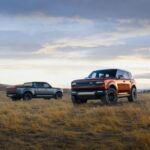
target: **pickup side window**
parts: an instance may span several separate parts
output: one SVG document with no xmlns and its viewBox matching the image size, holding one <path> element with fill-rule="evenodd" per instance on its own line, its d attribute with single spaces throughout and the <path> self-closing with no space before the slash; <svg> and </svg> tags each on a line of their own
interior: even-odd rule
<svg viewBox="0 0 150 150">
<path fill-rule="evenodd" d="M 33 85 L 33 83 L 31 82 L 29 83 L 24 83 L 24 85 L 22 86 L 28 87 L 32 87 Z"/>
<path fill-rule="evenodd" d="M 51 88 L 51 86 L 49 84 L 45 83 L 43 84 L 44 88 Z"/>
<path fill-rule="evenodd" d="M 35 83 L 35 87 L 38 88 L 51 88 L 51 86 L 47 83 Z"/>
</svg>

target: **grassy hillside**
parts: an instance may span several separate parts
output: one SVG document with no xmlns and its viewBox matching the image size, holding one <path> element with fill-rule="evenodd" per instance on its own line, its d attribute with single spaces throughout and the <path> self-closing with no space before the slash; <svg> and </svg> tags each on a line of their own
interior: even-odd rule
<svg viewBox="0 0 150 150">
<path fill-rule="evenodd" d="M 104 106 L 98 101 L 93 102 L 89 102 L 81 106 L 75 107 L 72 104 L 69 97 L 65 97 L 63 101 L 51 100 L 35 100 L 27 102 L 19 101 L 21 102 L 12 102 L 6 98 L 2 91 L 0 94 L 0 149 L 8 149 L 15 150 L 17 149 L 26 150 L 30 149 L 31 150 L 50 149 L 55 150 L 63 149 L 68 150 L 80 150 L 85 149 L 89 150 L 106 149 L 110 149 L 114 150 L 119 149 L 147 149 L 149 150 L 150 146 L 150 95 L 146 94 L 140 95 L 138 102 L 132 104 L 127 102 L 127 100 L 121 101 L 115 106 Z"/>
</svg>

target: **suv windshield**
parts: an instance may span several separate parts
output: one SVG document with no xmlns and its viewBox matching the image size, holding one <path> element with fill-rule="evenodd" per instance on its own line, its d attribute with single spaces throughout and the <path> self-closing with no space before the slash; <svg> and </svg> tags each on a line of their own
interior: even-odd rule
<svg viewBox="0 0 150 150">
<path fill-rule="evenodd" d="M 88 77 L 89 78 L 115 78 L 116 76 L 117 70 L 113 69 L 108 69 L 110 70 L 100 70 L 92 72 Z"/>
</svg>

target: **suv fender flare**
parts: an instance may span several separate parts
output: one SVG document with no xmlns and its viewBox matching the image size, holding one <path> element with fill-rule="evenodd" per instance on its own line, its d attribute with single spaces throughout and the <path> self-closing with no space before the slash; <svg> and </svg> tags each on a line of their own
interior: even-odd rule
<svg viewBox="0 0 150 150">
<path fill-rule="evenodd" d="M 114 90 L 118 91 L 118 88 L 116 84 L 110 84 L 109 86 L 108 84 L 108 89 L 111 88 L 116 89 Z"/>
<path fill-rule="evenodd" d="M 106 86 L 106 89 L 113 88 L 117 91 L 118 91 L 118 87 L 117 84 L 113 81 L 109 82 L 108 82 Z"/>
</svg>

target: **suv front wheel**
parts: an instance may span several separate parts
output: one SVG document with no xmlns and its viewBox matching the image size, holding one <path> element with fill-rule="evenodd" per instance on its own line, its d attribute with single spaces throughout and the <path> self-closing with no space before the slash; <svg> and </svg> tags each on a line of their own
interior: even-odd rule
<svg viewBox="0 0 150 150">
<path fill-rule="evenodd" d="M 72 100 L 73 104 L 80 104 L 87 103 L 87 99 L 82 99 L 76 96 L 72 96 Z"/>
<path fill-rule="evenodd" d="M 105 96 L 101 97 L 103 98 L 101 99 L 104 104 L 109 105 L 116 104 L 118 100 L 117 91 L 113 88 L 109 88 L 106 92 Z"/>
</svg>

